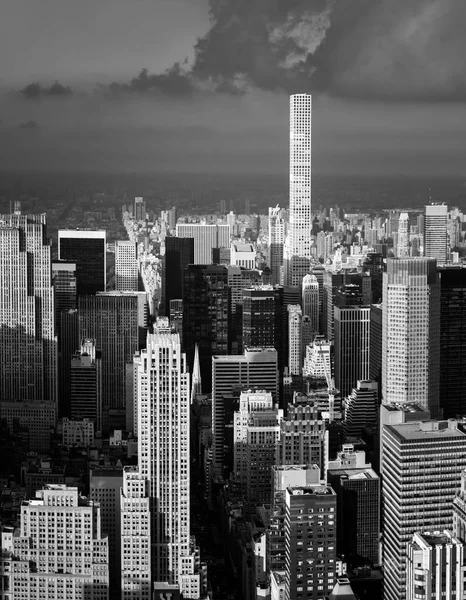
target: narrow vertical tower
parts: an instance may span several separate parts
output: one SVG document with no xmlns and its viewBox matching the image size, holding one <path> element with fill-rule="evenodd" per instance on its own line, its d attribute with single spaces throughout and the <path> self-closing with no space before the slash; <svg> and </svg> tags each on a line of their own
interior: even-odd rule
<svg viewBox="0 0 466 600">
<path fill-rule="evenodd" d="M 54 323 L 54 294 L 52 282 L 51 255 L 51 246 L 46 237 L 46 222 L 45 215 L 24 215 L 17 212 L 13 214 L 0 215 L 0 354 L 2 365 L 2 373 L 0 379 L 0 400 L 17 401 L 57 401 L 57 342 Z"/>
<path fill-rule="evenodd" d="M 148 491 L 150 500 L 152 549 L 152 576 L 154 582 L 166 582 L 170 584 L 179 584 L 181 589 L 194 574 L 195 560 L 191 550 L 190 535 L 190 502 L 189 421 L 190 381 L 185 354 L 181 352 L 180 335 L 171 331 L 167 319 L 160 319 L 155 327 L 155 333 L 147 336 L 147 348 L 141 352 L 140 360 L 135 365 L 136 370 L 138 414 L 138 449 L 140 474 L 148 481 Z"/>
<path fill-rule="evenodd" d="M 193 403 L 197 395 L 202 394 L 202 383 L 200 367 L 199 353 L 199 349 L 196 343 L 195 350 L 195 354 L 194 359 L 192 379 L 191 396 L 191 404 Z"/>
<path fill-rule="evenodd" d="M 308 94 L 298 94 L 290 96 L 290 174 L 289 229 L 284 251 L 285 285 L 300 286 L 303 278 L 309 271 L 311 252 L 311 135 L 312 121 L 311 117 L 312 105 L 312 97 Z"/>
</svg>

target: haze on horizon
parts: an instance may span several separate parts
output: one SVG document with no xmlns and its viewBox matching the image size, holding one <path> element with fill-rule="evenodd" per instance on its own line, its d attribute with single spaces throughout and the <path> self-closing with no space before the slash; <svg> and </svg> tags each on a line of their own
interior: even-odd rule
<svg viewBox="0 0 466 600">
<path fill-rule="evenodd" d="M 313 93 L 313 173 L 336 175 L 463 175 L 466 158 L 466 71 L 463 64 L 466 47 L 462 26 L 466 20 L 465 0 L 299 0 L 133 0 L 79 0 L 5 0 L 0 26 L 0 161 L 3 170 L 142 171 L 288 174 L 288 94 L 304 92 Z"/>
</svg>

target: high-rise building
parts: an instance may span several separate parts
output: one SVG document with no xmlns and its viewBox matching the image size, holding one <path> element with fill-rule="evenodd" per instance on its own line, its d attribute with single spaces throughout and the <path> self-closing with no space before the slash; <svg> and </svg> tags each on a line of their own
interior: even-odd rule
<svg viewBox="0 0 466 600">
<path fill-rule="evenodd" d="M 327 480 L 337 494 L 337 520 L 341 525 L 337 530 L 337 551 L 353 564 L 358 564 L 361 560 L 375 565 L 379 563 L 380 511 L 380 480 L 378 476 L 369 464 L 365 462 L 365 453 L 361 451 L 355 451 L 353 445 L 344 445 L 336 460 L 328 462 Z"/>
<path fill-rule="evenodd" d="M 301 599 L 318 600 L 322 599 L 332 591 L 336 581 L 336 494 L 330 486 L 319 484 L 298 488 L 287 488 L 285 495 L 285 600 L 296 600 Z"/>
<path fill-rule="evenodd" d="M 258 285 L 251 288 L 243 289 L 242 333 L 242 343 L 244 347 L 274 347 L 277 351 L 279 355 L 279 368 L 283 368 L 283 359 L 282 355 L 283 347 L 282 315 L 283 307 L 283 288 L 263 285 Z"/>
<path fill-rule="evenodd" d="M 416 532 L 408 544 L 407 553 L 407 575 L 406 600 L 417 600 L 421 598 L 429 598 L 433 600 L 441 600 L 447 598 L 454 599 L 464 597 L 464 590 L 466 583 L 466 571 L 464 542 L 456 537 L 448 530 L 421 533 Z"/>
<path fill-rule="evenodd" d="M 309 271 L 311 254 L 311 123 L 312 97 L 308 94 L 298 94 L 290 96 L 290 182 L 289 229 L 284 249 L 285 285 L 300 286 L 303 278 Z"/>
<path fill-rule="evenodd" d="M 277 351 L 273 348 L 254 348 L 246 348 L 243 355 L 213 355 L 212 360 L 212 426 L 213 430 L 212 449 L 212 465 L 222 475 L 223 475 L 226 416 L 229 401 L 231 404 L 231 395 L 234 390 L 257 389 L 272 393 L 274 402 L 278 402 L 278 390 L 279 384 Z"/>
<path fill-rule="evenodd" d="M 312 274 L 308 274 L 303 278 L 302 287 L 302 307 L 303 315 L 310 317 L 312 325 L 312 330 L 315 335 L 319 333 L 319 318 L 320 320 L 319 304 L 320 298 L 319 283 L 317 277 Z"/>
<path fill-rule="evenodd" d="M 349 395 L 359 380 L 369 380 L 370 340 L 370 306 L 334 306 L 334 343 L 335 365 L 335 387 L 340 390 L 343 397 Z"/>
<path fill-rule="evenodd" d="M 212 249 L 226 247 L 230 247 L 230 229 L 228 224 L 186 224 L 178 223 L 176 226 L 176 236 L 182 238 L 194 238 L 194 264 L 199 265 L 208 265 L 212 264 Z"/>
<path fill-rule="evenodd" d="M 126 364 L 132 362 L 134 353 L 139 349 L 139 336 L 140 314 L 139 299 L 137 293 L 113 292 L 108 292 L 90 296 L 83 296 L 79 298 L 79 322 L 81 338 L 91 338 L 96 340 L 96 349 L 101 352 L 102 366 L 102 414 L 103 428 L 124 428 L 125 418 L 126 392 Z M 140 297 L 145 301 L 145 293 Z"/>
<path fill-rule="evenodd" d="M 102 531 L 108 536 L 109 569 L 110 589 L 112 594 L 118 595 L 121 590 L 121 551 L 120 492 L 123 485 L 123 471 L 121 467 L 110 468 L 92 468 L 89 475 L 90 485 L 90 499 L 100 506 L 101 522 Z"/>
<path fill-rule="evenodd" d="M 302 311 L 300 305 L 288 305 L 288 367 L 290 375 L 295 376 L 301 376 L 302 372 L 303 359 L 302 358 Z"/>
<path fill-rule="evenodd" d="M 451 419 L 447 421 L 437 421 L 407 422 L 396 425 L 384 425 L 381 432 L 383 449 L 381 463 L 383 515 L 383 561 L 385 576 L 385 600 L 406 600 L 407 545 L 415 531 L 436 531 L 453 528 L 452 502 L 460 486 L 462 472 L 466 466 L 466 434 L 458 428 L 457 420 Z"/>
<path fill-rule="evenodd" d="M 453 525 L 452 530 L 454 535 L 464 540 L 466 539 L 466 471 L 461 472 L 461 486 L 453 501 Z"/>
<path fill-rule="evenodd" d="M 449 249 L 449 238 L 447 229 L 448 217 L 448 206 L 444 204 L 430 204 L 425 207 L 424 232 L 424 256 L 428 258 L 436 258 L 438 264 L 443 264 L 447 262 Z"/>
<path fill-rule="evenodd" d="M 76 308 L 61 313 L 60 323 L 59 352 L 59 394 L 58 413 L 60 417 L 66 416 L 70 416 L 71 359 L 78 350 L 80 345 L 79 324 L 78 312 Z"/>
<path fill-rule="evenodd" d="M 167 322 L 161 321 L 156 324 L 155 333 L 147 335 L 147 348 L 141 352 L 141 360 L 135 363 L 137 387 L 138 421 L 138 451 L 140 475 L 147 480 L 151 517 L 152 581 L 179 584 L 181 589 L 189 583 L 190 578 L 195 578 L 195 559 L 190 538 L 190 462 L 189 421 L 190 399 L 190 380 L 185 354 L 181 352 L 181 345 L 179 335 L 171 331 Z M 194 596 L 184 595 L 190 599 Z"/>
<path fill-rule="evenodd" d="M 60 334 L 61 326 L 61 313 L 77 308 L 77 293 L 76 270 L 76 264 L 68 261 L 54 261 L 52 264 L 52 279 L 54 291 L 55 330 L 57 334 L 59 352 L 61 348 L 61 338 Z"/>
<path fill-rule="evenodd" d="M 230 264 L 242 267 L 248 269 L 254 269 L 256 265 L 256 252 L 253 245 L 248 243 L 242 243 L 234 242 L 231 244 L 230 257 Z"/>
<path fill-rule="evenodd" d="M 230 346 L 230 313 L 231 293 L 228 284 L 228 268 L 220 265 L 189 265 L 184 271 L 183 320 L 183 349 L 186 353 L 190 369 L 193 362 L 195 346 L 198 343 L 202 379 L 208 392 L 211 377 L 211 362 L 213 354 L 228 354 Z"/>
<path fill-rule="evenodd" d="M 268 260 L 268 264 L 271 270 L 272 282 L 273 285 L 279 285 L 283 284 L 282 280 L 283 258 L 284 247 L 286 231 L 285 224 L 285 220 L 283 217 L 283 212 L 278 205 L 275 208 L 269 207 L 268 236 L 268 249 L 269 255 Z"/>
<path fill-rule="evenodd" d="M 101 525 L 100 507 L 78 494 L 78 488 L 52 483 L 36 493 L 36 498 L 22 502 L 20 518 L 20 526 L 15 533 L 7 530 L 2 533 L 3 566 L 2 579 L 7 578 L 9 591 L 5 598 L 35 600 L 61 600 L 80 600 L 84 598 L 91 600 L 105 600 L 109 598 L 108 539 L 102 532 Z"/>
<path fill-rule="evenodd" d="M 326 340 L 323 336 L 316 336 L 312 344 L 307 347 L 306 351 L 306 355 L 304 360 L 303 375 L 307 377 L 320 380 L 321 379 L 331 379 L 333 371 L 332 344 Z"/>
<path fill-rule="evenodd" d="M 235 212 L 231 211 L 227 214 L 226 218 L 230 231 L 230 237 L 232 237 L 235 235 L 236 225 L 236 217 Z"/>
<path fill-rule="evenodd" d="M 466 370 L 464 366 L 466 362 L 466 267 L 452 265 L 439 268 L 440 282 L 440 406 L 443 411 L 443 417 L 448 418 L 466 414 Z"/>
<path fill-rule="evenodd" d="M 102 427 L 102 369 L 101 352 L 96 349 L 96 341 L 93 339 L 82 339 L 80 351 L 75 354 L 71 360 L 70 379 L 70 414 L 72 418 L 87 419 L 91 420 L 94 424 L 96 431 L 101 431 Z"/>
<path fill-rule="evenodd" d="M 373 426 L 377 424 L 378 405 L 378 382 L 369 380 L 365 381 L 358 380 L 350 395 L 344 398 L 345 416 L 344 427 L 345 437 L 360 437 L 365 427 Z"/>
<path fill-rule="evenodd" d="M 119 504 L 120 508 L 120 524 L 119 522 L 121 557 L 120 561 L 121 567 L 121 600 L 150 600 L 152 596 L 152 559 L 151 512 L 149 492 L 149 480 L 140 473 L 137 467 L 130 466 L 123 469 L 123 484 L 121 488 Z M 148 447 L 145 452 L 150 452 Z M 119 517 L 114 514 L 114 519 Z"/>
<path fill-rule="evenodd" d="M 115 242 L 115 290 L 120 291 L 138 291 L 138 281 L 139 275 L 137 249 L 137 243 L 133 241 L 124 240 Z"/>
<path fill-rule="evenodd" d="M 58 259 L 76 263 L 77 295 L 93 294 L 105 291 L 106 287 L 106 231 L 74 230 L 58 230 Z"/>
<path fill-rule="evenodd" d="M 136 221 L 145 221 L 146 219 L 146 202 L 145 202 L 143 197 L 135 197 L 134 204 L 134 217 Z"/>
<path fill-rule="evenodd" d="M 2 370 L 0 381 L 0 400 L 11 401 L 48 401 L 57 402 L 57 365 L 58 353 L 54 322 L 54 293 L 52 281 L 51 244 L 46 237 L 46 222 L 45 215 L 25 215 L 15 213 L 0 216 L 0 351 Z"/>
<path fill-rule="evenodd" d="M 171 300 L 183 298 L 183 291 L 184 269 L 190 264 L 194 263 L 194 238 L 169 237 L 165 237 L 165 253 L 163 261 L 162 283 L 163 293 L 163 305 L 166 316 L 169 314 Z"/>
<path fill-rule="evenodd" d="M 383 292 L 382 355 L 382 399 L 383 403 L 396 402 L 415 402 L 429 409 L 434 417 L 438 415 L 440 344 L 440 288 L 435 259 L 425 258 L 413 258 L 397 259 L 387 259 L 387 271 L 384 275 Z"/>
<path fill-rule="evenodd" d="M 284 413 L 274 404 L 271 392 L 255 391 L 241 392 L 239 403 L 239 410 L 234 415 L 234 479 L 240 493 L 252 508 L 253 506 L 269 502 L 271 495 L 271 470 L 275 462 L 275 450 L 279 435 L 279 422 Z"/>
<path fill-rule="evenodd" d="M 396 249 L 396 256 L 399 258 L 404 258 L 409 256 L 409 216 L 407 212 L 401 212 L 399 220 L 398 231 Z"/>
</svg>

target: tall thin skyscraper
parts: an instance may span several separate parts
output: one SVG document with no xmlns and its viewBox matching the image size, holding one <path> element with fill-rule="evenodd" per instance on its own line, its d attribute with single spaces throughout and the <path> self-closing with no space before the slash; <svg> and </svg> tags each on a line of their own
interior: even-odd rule
<svg viewBox="0 0 466 600">
<path fill-rule="evenodd" d="M 433 416 L 437 416 L 439 405 L 440 318 L 440 288 L 435 259 L 425 258 L 414 258 L 396 259 L 387 259 L 387 271 L 384 275 L 383 284 L 382 357 L 382 402 L 385 404 L 390 402 L 417 403 L 430 410 Z"/>
<path fill-rule="evenodd" d="M 55 326 L 58 339 L 59 350 L 61 346 L 60 332 L 61 328 L 61 313 L 70 310 L 76 309 L 77 305 L 76 270 L 76 264 L 68 261 L 54 261 L 52 264 L 52 279 L 54 290 L 54 298 Z"/>
<path fill-rule="evenodd" d="M 74 230 L 58 230 L 58 259 L 76 263 L 77 295 L 93 294 L 106 289 L 106 231 Z"/>
<path fill-rule="evenodd" d="M 302 313 L 300 305 L 295 305 L 291 304 L 287 306 L 288 312 L 288 366 L 290 375 L 299 376 L 302 374 L 303 359 L 302 354 Z"/>
<path fill-rule="evenodd" d="M 282 284 L 281 277 L 283 262 L 283 256 L 286 230 L 285 223 L 282 213 L 278 205 L 275 208 L 269 207 L 269 214 L 268 225 L 269 229 L 268 234 L 269 266 L 271 270 L 272 280 L 272 284 L 277 285 Z"/>
<path fill-rule="evenodd" d="M 141 352 L 141 360 L 135 363 L 137 387 L 138 419 L 138 450 L 140 474 L 148 481 L 149 502 L 151 513 L 152 562 L 152 580 L 183 585 L 183 576 L 192 576 L 194 572 L 194 560 L 190 538 L 190 487 L 189 430 L 190 378 L 186 362 L 186 355 L 182 353 L 179 335 L 170 330 L 168 323 L 161 320 L 156 327 L 154 334 L 148 334 L 146 349 Z"/>
<path fill-rule="evenodd" d="M 444 204 L 433 204 L 425 206 L 424 235 L 424 256 L 430 258 L 435 258 L 440 265 L 447 261 L 449 246 L 449 238 L 447 229 L 448 215 L 448 206 Z"/>
<path fill-rule="evenodd" d="M 129 240 L 115 241 L 115 290 L 120 291 L 138 291 L 138 274 L 137 243 Z"/>
<path fill-rule="evenodd" d="M 174 299 L 179 299 L 183 297 L 183 285 L 184 269 L 190 264 L 194 264 L 194 238 L 169 237 L 165 237 L 165 253 L 163 261 L 162 282 L 163 306 L 165 315 L 168 316 L 170 308 L 170 301 Z"/>
<path fill-rule="evenodd" d="M 0 351 L 2 370 L 0 381 L 0 400 L 13 401 L 48 401 L 57 402 L 57 342 L 54 323 L 54 292 L 52 283 L 51 246 L 46 236 L 46 215 L 24 215 L 16 213 L 0 215 Z"/>
<path fill-rule="evenodd" d="M 312 99 L 310 94 L 298 94 L 290 96 L 290 169 L 289 230 L 284 249 L 285 285 L 294 286 L 301 286 L 303 277 L 309 272 L 311 253 L 311 124 Z"/>
<path fill-rule="evenodd" d="M 399 223 L 397 240 L 396 253 L 397 258 L 403 258 L 409 256 L 409 216 L 407 212 L 403 212 L 400 214 Z"/>
</svg>

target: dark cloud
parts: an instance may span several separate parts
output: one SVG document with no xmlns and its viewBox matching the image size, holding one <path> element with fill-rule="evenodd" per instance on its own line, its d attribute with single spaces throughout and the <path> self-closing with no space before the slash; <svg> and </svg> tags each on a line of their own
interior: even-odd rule
<svg viewBox="0 0 466 600">
<path fill-rule="evenodd" d="M 23 129 L 29 129 L 27 130 L 37 129 L 39 126 L 37 122 L 33 120 L 30 120 L 19 124 L 18 127 L 18 128 Z"/>
<path fill-rule="evenodd" d="M 70 96 L 72 92 L 71 88 L 63 85 L 58 82 L 56 82 L 49 87 L 44 87 L 40 84 L 36 82 L 32 82 L 19 91 L 25 98 L 34 100 L 42 97 L 53 96 L 57 97 Z"/>
<path fill-rule="evenodd" d="M 466 2 L 462 0 L 210 0 L 211 29 L 196 43 L 194 60 L 191 68 L 177 63 L 164 73 L 152 75 L 144 70 L 128 84 L 113 88 L 140 91 L 155 90 L 170 94 L 187 94 L 198 88 L 236 94 L 245 92 L 250 86 L 270 91 L 325 93 L 336 96 L 387 100 L 446 101 L 466 99 L 466 70 L 463 65 L 466 46 L 464 27 L 466 20 Z"/>
</svg>

